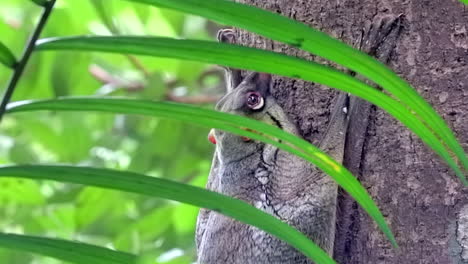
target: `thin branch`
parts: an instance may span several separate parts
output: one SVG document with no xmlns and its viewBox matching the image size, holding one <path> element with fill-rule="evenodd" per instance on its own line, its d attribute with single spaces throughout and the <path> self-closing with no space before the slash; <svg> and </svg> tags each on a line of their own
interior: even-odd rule
<svg viewBox="0 0 468 264">
<path fill-rule="evenodd" d="M 143 83 L 137 82 L 128 81 L 114 76 L 109 72 L 102 68 L 97 65 L 92 65 L 89 69 L 92 76 L 97 80 L 106 85 L 110 85 L 124 89 L 128 92 L 137 92 L 143 90 L 145 87 Z M 218 101 L 221 97 L 220 95 L 204 95 L 182 96 L 178 96 L 168 91 L 165 95 L 165 100 L 181 103 L 192 104 L 205 104 L 214 103 Z"/>
<path fill-rule="evenodd" d="M 189 104 L 209 104 L 217 102 L 221 97 L 222 96 L 210 95 L 203 95 L 183 96 L 177 96 L 170 93 L 166 94 L 166 100 L 174 102 Z"/>
<path fill-rule="evenodd" d="M 0 104 L 0 121 L 1 121 L 6 109 L 6 105 L 8 104 L 19 81 L 24 71 L 24 69 L 34 49 L 36 42 L 40 36 L 51 13 L 55 4 L 56 0 L 50 0 L 44 4 L 44 10 L 40 20 L 34 32 L 29 41 L 21 58 L 15 67 L 13 75 L 10 80 L 4 95 Z"/>
<path fill-rule="evenodd" d="M 143 64 L 139 59 L 132 55 L 126 54 L 126 56 L 134 67 L 142 72 L 147 79 L 151 77 L 151 75 L 150 71 L 146 69 L 146 68 Z"/>
<path fill-rule="evenodd" d="M 112 19 L 112 18 L 107 15 L 105 6 L 103 0 L 93 0 L 91 2 L 96 10 L 105 27 L 109 30 L 112 35 L 119 35 L 121 34 L 120 30 L 117 26 Z M 152 76 L 151 75 L 150 71 L 146 69 L 144 65 L 134 56 L 129 54 L 125 54 L 125 55 L 130 62 L 135 68 L 143 73 L 146 78 L 150 78 Z"/>
<path fill-rule="evenodd" d="M 134 92 L 139 91 L 144 89 L 144 87 L 143 83 L 132 81 L 127 81 L 120 78 L 114 76 L 109 72 L 102 68 L 97 65 L 92 65 L 89 67 L 89 71 L 94 78 L 102 83 L 107 85 L 111 85 L 117 87 L 121 87 L 130 92 Z"/>
<path fill-rule="evenodd" d="M 128 82 L 114 76 L 110 73 L 94 64 L 90 69 L 90 71 L 93 77 L 105 84 L 108 84 L 122 88 L 129 92 L 138 92 L 146 88 L 142 83 Z M 165 93 L 165 100 L 189 104 L 203 104 L 214 103 L 219 100 L 222 96 L 210 95 L 182 96 L 174 95 L 170 90 Z M 111 18 L 107 15 L 103 0 L 92 0 L 91 2 L 94 6 L 102 22 L 110 32 L 113 35 L 120 35 L 121 33 L 119 28 Z M 151 73 L 138 58 L 130 54 L 125 55 L 134 68 L 141 72 L 147 80 L 151 77 Z M 214 71 L 205 72 L 198 80 L 200 84 L 206 76 L 216 74 L 216 70 Z M 169 87 L 176 83 L 170 83 Z"/>
</svg>

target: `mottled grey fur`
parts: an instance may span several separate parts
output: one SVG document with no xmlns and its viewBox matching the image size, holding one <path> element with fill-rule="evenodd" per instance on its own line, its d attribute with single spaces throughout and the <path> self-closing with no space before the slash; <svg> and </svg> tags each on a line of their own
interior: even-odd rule
<svg viewBox="0 0 468 264">
<path fill-rule="evenodd" d="M 297 228 L 328 252 L 332 252 L 335 229 L 337 186 L 330 177 L 323 174 L 307 161 L 270 145 L 255 141 L 246 141 L 237 135 L 215 130 L 216 148 L 207 188 L 245 201 L 273 215 Z M 251 263 L 311 263 L 303 255 L 285 243 L 258 229 L 239 222 L 209 210 L 201 210 L 198 220 L 196 238 L 199 264 L 232 263 L 246 264 Z M 227 93 L 217 104 L 216 110 L 248 117 L 276 126 L 292 134 L 299 135 L 295 126 L 270 94 L 270 78 L 267 74 L 250 73 L 239 85 L 240 73 L 235 70 L 227 69 L 230 87 Z M 346 114 L 341 110 L 346 103 L 346 95 L 341 95 L 331 125 L 335 133 L 327 133 L 327 137 L 322 142 L 321 147 L 326 149 L 335 159 L 341 161 L 344 141 L 343 136 L 347 123 Z M 253 111 L 246 107 L 246 93 L 257 90 L 263 97 L 266 105 L 259 111 Z M 223 31 L 219 37 L 232 37 L 232 31 Z"/>
</svg>

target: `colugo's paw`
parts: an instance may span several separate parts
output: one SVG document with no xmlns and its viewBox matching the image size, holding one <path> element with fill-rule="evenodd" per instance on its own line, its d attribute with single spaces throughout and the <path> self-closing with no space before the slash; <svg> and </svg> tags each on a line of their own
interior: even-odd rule
<svg viewBox="0 0 468 264">
<path fill-rule="evenodd" d="M 218 41 L 224 43 L 235 43 L 236 39 L 236 36 L 234 30 L 229 28 L 225 28 L 227 29 L 222 29 L 218 31 L 217 36 Z"/>
<path fill-rule="evenodd" d="M 208 139 L 212 144 L 216 144 L 217 143 L 216 140 L 214 132 L 214 129 L 211 129 L 208 135 Z"/>
</svg>

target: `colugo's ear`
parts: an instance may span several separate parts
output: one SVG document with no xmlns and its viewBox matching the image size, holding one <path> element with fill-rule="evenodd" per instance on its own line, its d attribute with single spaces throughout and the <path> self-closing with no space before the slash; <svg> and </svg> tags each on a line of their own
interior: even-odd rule
<svg viewBox="0 0 468 264">
<path fill-rule="evenodd" d="M 266 73 L 258 73 L 257 82 L 257 84 L 258 88 L 265 92 L 263 93 L 265 94 L 270 93 L 271 84 L 271 80 L 272 78 L 270 74 Z"/>
<path fill-rule="evenodd" d="M 266 97 L 270 92 L 271 80 L 271 75 L 266 73 L 262 73 L 254 72 L 248 75 L 244 80 L 241 85 L 243 84 L 254 88 L 255 91 L 259 92 L 262 96 Z"/>
<path fill-rule="evenodd" d="M 241 82 L 242 81 L 241 70 L 228 67 L 223 67 L 225 70 L 225 81 L 228 94 L 230 92 L 238 86 Z M 222 43 L 235 44 L 236 40 L 236 36 L 234 31 L 235 30 L 227 28 L 229 29 L 222 29 L 218 31 L 217 36 L 218 41 Z"/>
<path fill-rule="evenodd" d="M 266 73 L 258 73 L 257 75 L 256 86 L 258 91 L 265 97 L 270 94 L 271 82 L 271 75 Z"/>
</svg>

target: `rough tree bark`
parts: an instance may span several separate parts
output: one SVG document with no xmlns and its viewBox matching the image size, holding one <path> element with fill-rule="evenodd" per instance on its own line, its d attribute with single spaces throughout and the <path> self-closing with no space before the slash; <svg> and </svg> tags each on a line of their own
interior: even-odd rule
<svg viewBox="0 0 468 264">
<path fill-rule="evenodd" d="M 362 131 L 347 135 L 348 141 L 344 162 L 360 180 L 377 202 L 390 224 L 399 244 L 400 249 L 394 249 L 365 213 L 345 194 L 340 196 L 334 257 L 340 263 L 468 263 L 468 192 L 444 163 L 412 133 L 388 114 L 371 106 L 365 113 Z M 403 14 L 403 29 L 389 63 L 390 68 L 412 84 L 425 99 L 429 101 L 444 118 L 455 132 L 463 147 L 468 151 L 468 8 L 456 0 L 407 0 L 401 1 L 389 0 L 237 0 L 242 3 L 251 4 L 290 17 L 310 25 L 355 46 L 360 40 L 362 29 L 378 16 Z M 296 122 L 304 137 L 314 143 L 318 143 L 323 136 L 330 117 L 330 112 L 337 97 L 337 91 L 298 80 L 276 77 L 274 94 L 278 101 Z M 309 59 L 322 60 L 299 50 L 240 30 L 239 44 L 272 50 Z M 365 140 L 356 142 L 361 136 Z"/>
</svg>

